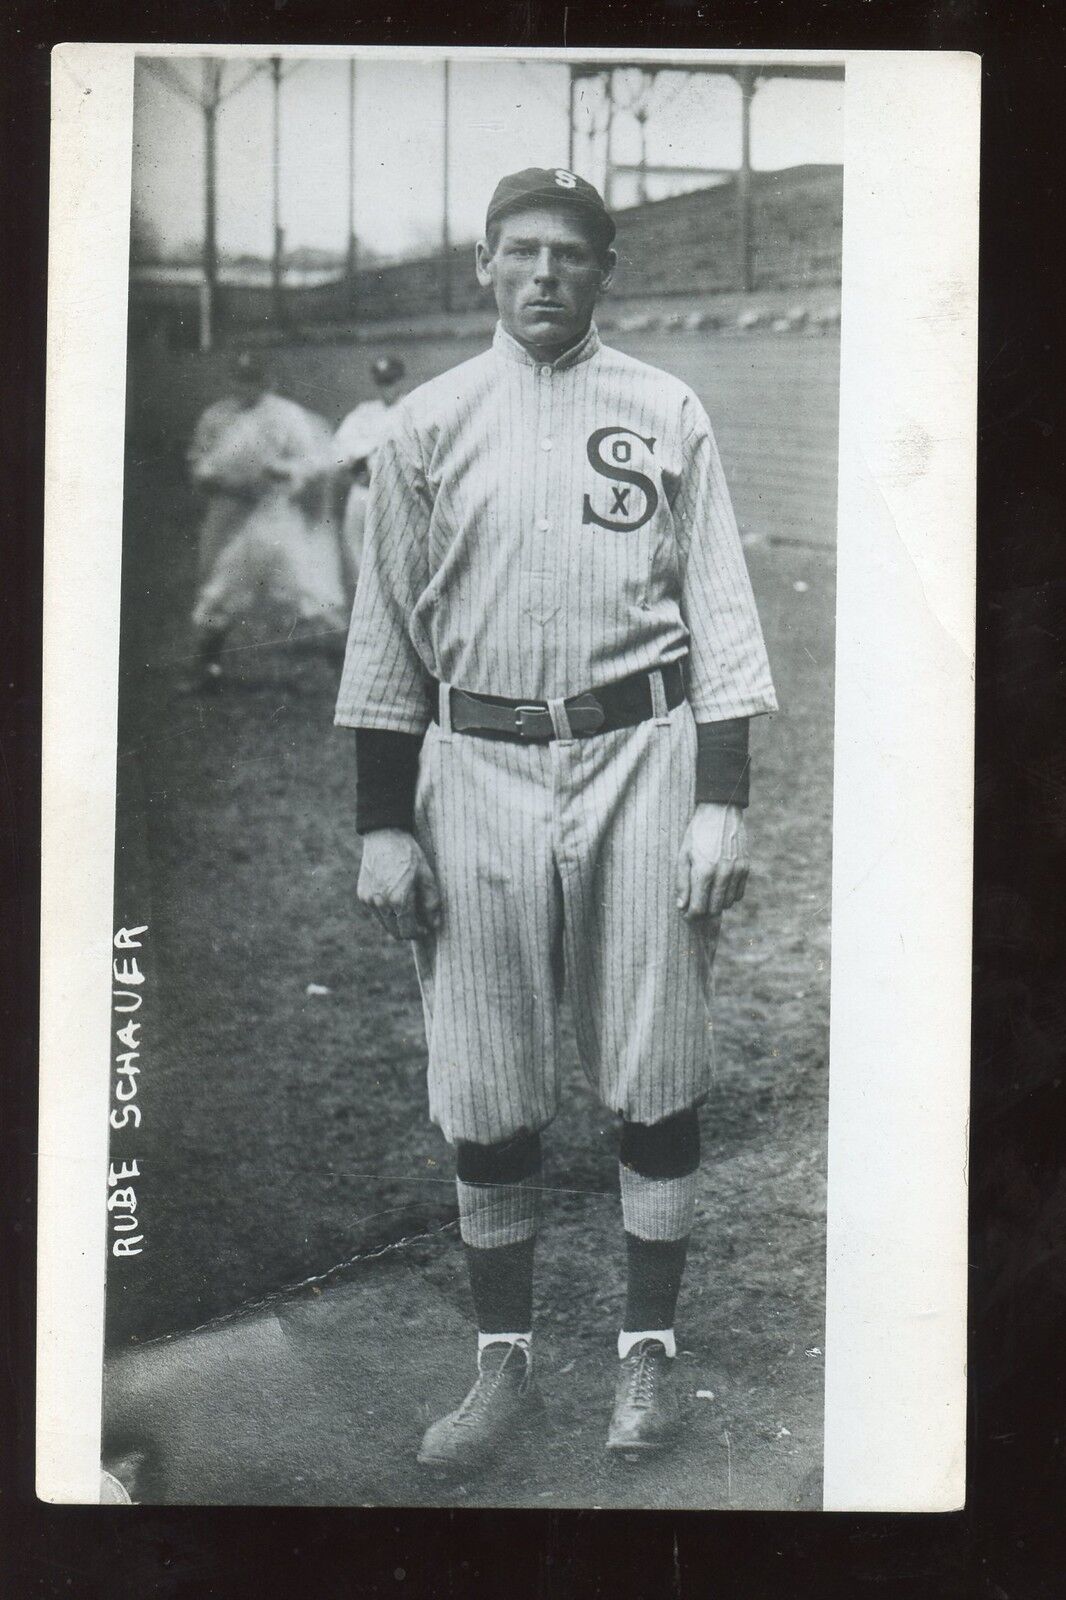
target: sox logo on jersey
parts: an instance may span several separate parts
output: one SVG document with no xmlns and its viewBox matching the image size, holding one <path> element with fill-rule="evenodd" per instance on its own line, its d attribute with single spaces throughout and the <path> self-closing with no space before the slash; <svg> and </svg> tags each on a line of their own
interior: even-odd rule
<svg viewBox="0 0 1066 1600">
<path fill-rule="evenodd" d="M 589 437 L 587 443 L 587 458 L 594 471 L 613 483 L 610 513 L 606 518 L 595 510 L 587 492 L 583 499 L 582 524 L 592 523 L 612 531 L 635 532 L 651 519 L 658 505 L 658 491 L 652 478 L 628 465 L 633 455 L 632 439 L 652 453 L 656 442 L 654 437 L 643 437 L 630 428 L 613 425 L 596 429 Z M 639 500 L 631 509 L 631 500 L 635 489 L 643 496 L 643 505 Z M 604 457 L 605 448 L 610 459 Z"/>
</svg>

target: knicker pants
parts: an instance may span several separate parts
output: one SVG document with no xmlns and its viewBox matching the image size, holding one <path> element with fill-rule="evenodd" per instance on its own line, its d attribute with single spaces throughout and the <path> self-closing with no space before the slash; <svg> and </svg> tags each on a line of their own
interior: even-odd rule
<svg viewBox="0 0 1066 1600">
<path fill-rule="evenodd" d="M 546 1126 L 557 1113 L 560 1077 L 560 1002 L 565 981 L 570 991 L 582 1068 L 606 1105 L 629 1120 L 651 1124 L 701 1101 L 714 1066 L 710 984 L 719 918 L 688 924 L 676 909 L 676 859 L 694 807 L 696 737 L 691 708 L 684 702 L 662 719 L 586 738 L 522 745 L 430 726 L 422 752 L 416 803 L 416 834 L 435 871 L 444 903 L 440 931 L 414 946 L 428 1038 L 430 1112 L 448 1140 L 493 1143 Z"/>
</svg>

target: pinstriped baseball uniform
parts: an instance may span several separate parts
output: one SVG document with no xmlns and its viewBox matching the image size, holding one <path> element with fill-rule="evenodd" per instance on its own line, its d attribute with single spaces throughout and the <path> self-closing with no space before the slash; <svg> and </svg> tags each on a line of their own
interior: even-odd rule
<svg viewBox="0 0 1066 1600">
<path fill-rule="evenodd" d="M 558 1067 L 557 1004 L 564 968 L 573 994 L 582 1061 L 607 1103 L 633 1121 L 653 1122 L 693 1104 L 704 1093 L 712 1057 L 708 1003 L 713 930 L 685 923 L 674 907 L 674 866 L 694 798 L 695 724 L 776 710 L 765 649 L 718 452 L 703 407 L 679 380 L 602 345 L 593 326 L 583 341 L 551 364 L 537 361 L 500 327 L 489 351 L 430 381 L 401 402 L 374 464 L 364 553 L 335 720 L 342 725 L 421 734 L 431 722 L 439 682 L 482 694 L 554 701 L 687 658 L 688 703 L 655 720 L 587 738 L 520 747 L 450 731 L 446 713 L 423 746 L 415 826 L 441 883 L 444 921 L 438 934 L 415 950 L 427 1016 L 431 1110 L 449 1139 L 491 1143 L 552 1120 Z"/>
</svg>

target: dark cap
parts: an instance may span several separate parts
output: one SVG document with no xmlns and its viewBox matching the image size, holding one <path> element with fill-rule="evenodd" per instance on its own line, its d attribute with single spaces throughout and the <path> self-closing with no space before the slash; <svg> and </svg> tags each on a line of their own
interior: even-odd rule
<svg viewBox="0 0 1066 1600">
<path fill-rule="evenodd" d="M 486 232 L 501 218 L 516 211 L 541 206 L 566 206 L 593 222 L 605 246 L 609 245 L 615 237 L 615 224 L 596 188 L 578 175 L 564 168 L 547 169 L 529 168 L 503 178 L 498 184 L 489 203 L 486 219 Z"/>
<path fill-rule="evenodd" d="M 393 355 L 378 357 L 371 364 L 371 374 L 375 383 L 382 385 L 398 381 L 406 375 L 406 367 L 401 359 Z"/>
</svg>

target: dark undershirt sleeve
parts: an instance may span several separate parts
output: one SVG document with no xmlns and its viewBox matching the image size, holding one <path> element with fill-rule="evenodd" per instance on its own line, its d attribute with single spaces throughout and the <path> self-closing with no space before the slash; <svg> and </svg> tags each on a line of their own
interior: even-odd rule
<svg viewBox="0 0 1066 1600">
<path fill-rule="evenodd" d="M 394 828 L 414 832 L 414 808 L 419 758 L 424 736 L 387 730 L 357 728 L 355 732 L 357 773 L 356 798 L 356 825 L 359 835 L 386 828 Z"/>
<path fill-rule="evenodd" d="M 393 731 L 362 728 L 355 730 L 357 771 L 356 826 L 360 835 L 387 827 L 413 831 L 415 795 L 422 736 Z M 749 718 L 697 724 L 696 803 L 710 802 L 745 807 L 749 804 Z"/>
<path fill-rule="evenodd" d="M 749 717 L 742 717 L 722 721 L 697 724 L 696 803 L 732 804 L 743 808 L 749 804 L 750 772 L 749 739 Z"/>
</svg>

